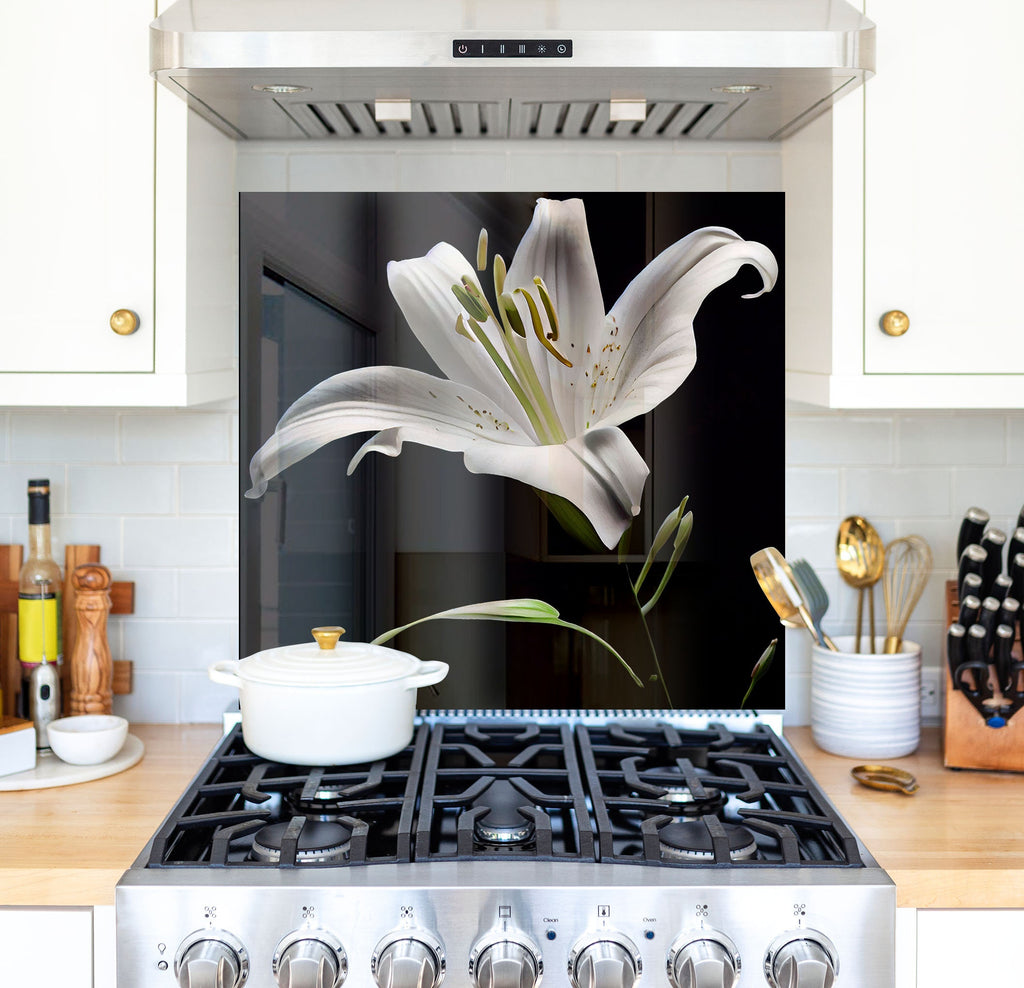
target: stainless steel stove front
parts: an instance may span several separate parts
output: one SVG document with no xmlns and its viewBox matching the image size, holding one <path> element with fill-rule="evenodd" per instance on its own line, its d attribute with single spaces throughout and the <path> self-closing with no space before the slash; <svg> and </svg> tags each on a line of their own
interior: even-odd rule
<svg viewBox="0 0 1024 988">
<path fill-rule="evenodd" d="M 512 985 L 529 988 L 543 978 L 544 988 L 631 988 L 632 984 L 731 987 L 742 971 L 741 985 L 830 985 L 830 966 L 844 988 L 894 988 L 895 887 L 869 858 L 866 867 L 854 869 L 662 869 L 554 862 L 462 862 L 320 869 L 314 876 L 300 869 L 253 873 L 235 869 L 131 870 L 117 887 L 118 984 L 127 988 L 171 988 L 179 984 L 217 988 L 335 988 L 405 987 Z"/>
</svg>

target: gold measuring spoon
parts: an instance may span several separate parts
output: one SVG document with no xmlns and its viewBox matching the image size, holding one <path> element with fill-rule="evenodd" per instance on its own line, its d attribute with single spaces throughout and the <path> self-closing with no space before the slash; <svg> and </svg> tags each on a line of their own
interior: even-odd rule
<svg viewBox="0 0 1024 988">
<path fill-rule="evenodd" d="M 869 606 L 869 652 L 875 653 L 875 626 L 873 588 L 883 574 L 885 552 L 883 543 L 876 529 L 862 516 L 849 516 L 841 522 L 837 536 L 836 549 L 837 568 L 845 582 L 859 591 L 857 610 L 856 638 L 854 651 L 859 653 L 863 623 L 863 603 L 867 591 Z"/>
<path fill-rule="evenodd" d="M 871 788 L 890 791 L 897 791 L 907 795 L 913 795 L 920 787 L 914 776 L 910 773 L 894 767 L 881 765 L 860 765 L 851 769 L 851 774 L 861 784 Z"/>
<path fill-rule="evenodd" d="M 754 553 L 750 558 L 751 565 L 760 587 L 782 621 L 789 622 L 798 617 L 819 646 L 823 644 L 808 609 L 806 601 L 793 576 L 790 567 L 781 553 L 773 547 L 768 547 Z M 837 651 L 836 646 L 829 639 L 824 643 L 830 650 Z"/>
</svg>

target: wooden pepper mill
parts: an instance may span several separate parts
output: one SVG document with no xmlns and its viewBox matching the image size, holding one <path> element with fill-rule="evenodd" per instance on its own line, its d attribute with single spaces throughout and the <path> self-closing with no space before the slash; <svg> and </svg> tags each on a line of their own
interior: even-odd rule
<svg viewBox="0 0 1024 988">
<path fill-rule="evenodd" d="M 70 684 L 69 707 L 70 715 L 91 714 L 110 714 L 112 710 L 112 689 L 113 667 L 107 636 L 107 617 L 111 607 L 111 574 L 105 566 L 93 563 L 78 565 L 74 570 L 71 580 L 75 593 L 75 613 L 77 629 L 70 661 Z"/>
</svg>

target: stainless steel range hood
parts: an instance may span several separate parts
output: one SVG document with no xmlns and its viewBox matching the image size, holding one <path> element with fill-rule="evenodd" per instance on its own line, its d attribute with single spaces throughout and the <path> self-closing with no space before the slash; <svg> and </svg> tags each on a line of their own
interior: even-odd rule
<svg viewBox="0 0 1024 988">
<path fill-rule="evenodd" d="M 239 139 L 594 138 L 740 139 L 775 140 L 791 134 L 866 80 L 874 71 L 874 24 L 842 0 L 484 0 L 178 0 L 151 25 L 151 70 L 154 76 L 227 134 Z"/>
</svg>

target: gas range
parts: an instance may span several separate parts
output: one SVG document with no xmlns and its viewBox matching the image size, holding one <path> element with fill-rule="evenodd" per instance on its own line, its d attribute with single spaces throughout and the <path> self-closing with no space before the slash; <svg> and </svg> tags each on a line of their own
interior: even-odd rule
<svg viewBox="0 0 1024 988">
<path fill-rule="evenodd" d="M 773 728 L 751 715 L 534 712 L 435 712 L 424 714 L 407 749 L 374 764 L 307 768 L 269 763 L 247 750 L 237 725 L 226 735 L 117 888 L 118 985 L 205 988 L 360 988 L 434 988 L 441 983 L 486 987 L 630 988 L 637 983 L 692 988 L 731 988 L 743 973 L 742 984 L 827 988 L 839 974 L 850 988 L 891 988 L 894 982 L 895 888 Z"/>
</svg>

